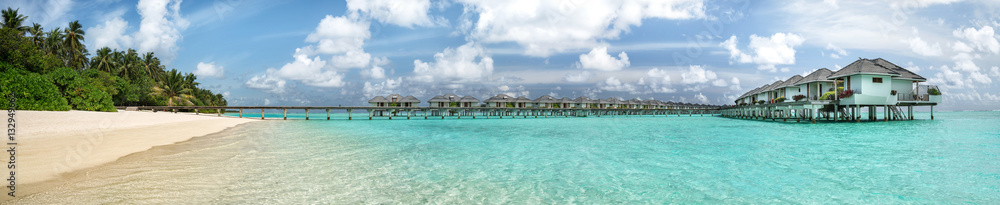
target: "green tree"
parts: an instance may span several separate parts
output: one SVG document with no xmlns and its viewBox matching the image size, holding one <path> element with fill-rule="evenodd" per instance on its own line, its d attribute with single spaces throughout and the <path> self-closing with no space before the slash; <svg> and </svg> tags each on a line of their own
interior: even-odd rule
<svg viewBox="0 0 1000 205">
<path fill-rule="evenodd" d="M 34 23 L 33 26 L 28 29 L 28 33 L 32 36 L 31 40 L 35 45 L 36 47 L 40 47 L 43 45 L 45 38 L 45 32 L 41 25 L 37 23 Z"/>
<path fill-rule="evenodd" d="M 56 28 L 49 31 L 46 35 L 45 42 L 43 47 L 47 54 L 62 58 L 63 52 L 63 48 L 62 44 L 64 37 L 63 33 L 60 30 L 60 28 Z"/>
<path fill-rule="evenodd" d="M 67 65 L 77 69 L 78 70 L 82 70 L 86 64 L 87 59 L 86 57 L 87 51 L 83 43 L 85 40 L 85 32 L 82 28 L 82 26 L 77 20 L 69 23 L 67 28 L 64 29 L 64 45 L 67 50 Z"/>
<path fill-rule="evenodd" d="M 107 47 L 104 47 L 97 50 L 96 55 L 91 59 L 91 63 L 90 68 L 110 73 L 114 72 L 112 53 L 111 49 Z"/>
<path fill-rule="evenodd" d="M 41 75 L 18 68 L 11 64 L 4 62 L 0 62 L 0 93 L 5 99 L 12 94 L 16 94 L 16 109 L 21 110 L 44 110 L 65 111 L 71 109 L 66 100 L 60 93 L 57 87 L 47 79 Z"/>
<path fill-rule="evenodd" d="M 27 16 L 22 15 L 18 14 L 18 9 L 13 9 L 9 7 L 7 9 L 2 11 L 3 23 L 3 28 L 10 28 L 18 31 L 18 35 L 23 35 L 23 32 L 29 29 L 21 24 L 26 20 Z"/>
<path fill-rule="evenodd" d="M 167 106 L 173 106 L 178 103 L 188 105 L 192 105 L 192 99 L 195 98 L 191 95 L 193 91 L 187 77 L 175 69 L 172 69 L 167 72 L 160 86 L 153 88 L 153 94 L 165 98 L 167 102 Z M 192 81 L 195 79 L 189 79 Z"/>
</svg>

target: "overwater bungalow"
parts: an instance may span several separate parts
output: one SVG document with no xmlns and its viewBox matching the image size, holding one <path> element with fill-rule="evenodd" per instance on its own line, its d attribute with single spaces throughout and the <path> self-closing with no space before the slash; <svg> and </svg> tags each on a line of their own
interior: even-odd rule
<svg viewBox="0 0 1000 205">
<path fill-rule="evenodd" d="M 368 101 L 372 108 L 373 107 L 388 107 L 389 100 L 382 96 L 377 96 L 372 99 Z"/>
<path fill-rule="evenodd" d="M 581 96 L 573 100 L 573 103 L 572 108 L 592 108 L 592 106 L 596 107 L 594 103 L 590 98 Z"/>
<path fill-rule="evenodd" d="M 558 100 L 559 102 L 559 106 L 556 108 L 572 108 L 572 106 L 574 103 L 575 102 L 571 99 L 567 97 L 565 97 Z"/>
<path fill-rule="evenodd" d="M 436 96 L 428 100 L 430 107 L 458 107 L 459 105 L 458 100 L 461 98 L 457 95 L 453 94 L 444 94 L 446 95 L 442 95 Z"/>
<path fill-rule="evenodd" d="M 544 95 L 540 97 L 533 100 L 534 108 L 554 108 L 559 103 L 558 99 L 555 98 L 548 95 Z"/>
<path fill-rule="evenodd" d="M 834 72 L 824 68 L 815 71 L 804 77 L 796 76 L 751 90 L 736 99 L 737 106 L 724 115 L 758 118 L 789 117 L 801 117 L 805 116 L 814 120 L 821 115 L 829 119 L 858 120 L 862 118 L 862 108 L 868 108 L 868 119 L 873 120 L 878 117 L 876 109 L 882 107 L 885 119 L 913 119 L 913 106 L 931 106 L 931 116 L 933 120 L 933 106 L 941 102 L 940 91 L 936 86 L 918 84 L 927 80 L 923 77 L 881 58 L 875 59 L 859 59 Z M 766 100 L 767 104 L 762 107 L 760 103 L 753 102 Z M 755 105 L 748 108 L 739 108 L 739 106 Z"/>
<path fill-rule="evenodd" d="M 908 101 L 919 101 L 915 96 L 921 96 L 921 93 L 917 93 L 918 89 L 913 89 L 921 82 L 927 81 L 926 79 L 910 71 L 882 59 L 860 59 L 831 74 L 828 78 L 830 80 L 836 80 L 838 88 L 843 87 L 844 93 L 841 93 L 836 96 L 842 105 L 893 105 L 901 99 Z"/>
<path fill-rule="evenodd" d="M 775 88 L 778 93 L 776 100 L 775 98 L 776 103 L 784 102 L 793 100 L 793 96 L 799 95 L 801 88 L 794 84 L 803 79 L 802 75 L 796 75 L 786 80 Z"/>
<path fill-rule="evenodd" d="M 533 101 L 526 97 L 522 96 L 519 97 L 517 97 L 514 101 L 516 109 L 517 108 L 527 108 L 531 105 Z"/>
<path fill-rule="evenodd" d="M 459 106 L 460 107 L 475 107 L 479 105 L 480 101 L 474 97 L 470 95 L 468 95 L 463 97 L 458 100 Z"/>
<path fill-rule="evenodd" d="M 509 107 L 513 107 L 514 105 L 515 98 L 512 97 L 504 94 L 499 94 L 497 95 L 492 97 L 484 101 L 484 103 L 486 103 L 488 107 L 499 108 L 505 108 L 509 106 Z"/>
<path fill-rule="evenodd" d="M 412 96 L 402 96 L 398 94 L 392 94 L 386 97 L 378 96 L 374 97 L 373 99 L 369 100 L 369 104 L 373 107 L 419 107 L 420 100 Z"/>
<path fill-rule="evenodd" d="M 617 98 L 613 97 L 611 97 L 607 99 L 607 104 L 608 104 L 607 108 L 612 109 L 616 109 L 621 108 L 622 105 L 622 101 Z"/>
<path fill-rule="evenodd" d="M 804 90 L 803 95 L 805 95 L 807 100 L 818 100 L 821 95 L 829 89 L 833 88 L 834 81 L 826 78 L 833 72 L 825 68 L 821 68 L 806 76 L 795 84 Z"/>
</svg>

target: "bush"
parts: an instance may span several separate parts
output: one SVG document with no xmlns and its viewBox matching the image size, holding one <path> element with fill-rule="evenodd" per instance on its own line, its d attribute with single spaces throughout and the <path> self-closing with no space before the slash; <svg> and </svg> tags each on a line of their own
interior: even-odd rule
<svg viewBox="0 0 1000 205">
<path fill-rule="evenodd" d="M 12 93 L 16 94 L 16 105 L 15 109 L 22 110 L 38 110 L 61 111 L 66 111 L 70 109 L 66 99 L 62 97 L 57 87 L 41 75 L 29 72 L 15 68 L 11 65 L 4 62 L 0 62 L 0 67 L 5 71 L 0 73 L 0 93 L 6 103 Z"/>
<path fill-rule="evenodd" d="M 804 95 L 796 95 L 792 97 L 794 98 L 793 99 L 796 101 L 801 101 L 799 100 L 803 99 L 807 97 Z"/>
<path fill-rule="evenodd" d="M 762 104 L 760 105 L 765 104 L 765 101 L 764 100 L 760 100 L 756 102 L 758 103 L 756 104 Z"/>
<path fill-rule="evenodd" d="M 942 93 L 941 94 L 940 90 L 933 88 L 929 89 L 927 90 L 929 91 L 927 91 L 929 95 L 941 95 Z"/>
<path fill-rule="evenodd" d="M 775 98 L 773 101 L 776 103 L 778 103 L 786 101 L 786 98 L 782 96 L 782 97 Z"/>
<path fill-rule="evenodd" d="M 820 100 L 834 100 L 835 96 L 834 97 L 835 93 L 834 91 L 830 91 L 823 93 L 820 98 Z"/>
<path fill-rule="evenodd" d="M 851 97 L 853 94 L 853 90 L 845 90 L 841 92 L 840 92 L 838 96 L 838 98 L 842 99 L 845 98 Z"/>
<path fill-rule="evenodd" d="M 106 81 L 96 78 L 90 78 L 84 77 L 71 68 L 59 67 L 45 75 L 58 89 L 64 98 L 73 108 L 78 110 L 95 111 L 115 112 L 116 110 L 113 103 L 110 92 L 116 92 L 114 86 L 106 85 Z M 91 71 L 92 73 L 101 71 Z M 98 75 L 98 73 L 92 75 Z"/>
</svg>

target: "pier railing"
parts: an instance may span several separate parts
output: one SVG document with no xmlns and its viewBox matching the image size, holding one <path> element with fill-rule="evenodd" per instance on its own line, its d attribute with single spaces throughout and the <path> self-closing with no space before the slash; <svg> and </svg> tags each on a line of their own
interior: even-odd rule
<svg viewBox="0 0 1000 205">
<path fill-rule="evenodd" d="M 265 110 L 280 110 L 283 119 L 287 119 L 287 110 L 305 110 L 305 119 L 309 119 L 310 110 L 324 110 L 329 121 L 331 111 L 339 110 L 346 111 L 349 120 L 353 118 L 351 114 L 357 110 L 363 110 L 370 119 L 377 117 L 404 117 L 409 118 L 422 116 L 426 119 L 431 116 L 437 117 L 454 116 L 470 116 L 474 118 L 478 116 L 489 118 L 495 116 L 502 118 L 506 116 L 513 116 L 526 118 L 530 116 L 538 117 L 543 116 L 577 117 L 596 116 L 637 115 L 715 115 L 720 114 L 721 107 L 690 108 L 682 109 L 648 108 L 607 108 L 603 109 L 595 108 L 509 108 L 487 107 L 381 107 L 359 106 L 260 106 L 134 106 L 130 107 L 118 107 L 118 109 L 131 110 L 144 110 L 176 112 L 186 110 L 194 110 L 195 114 L 200 114 L 201 110 L 215 110 L 218 116 L 231 110 L 238 110 L 239 117 L 243 118 L 244 110 L 260 110 L 262 120 Z"/>
</svg>

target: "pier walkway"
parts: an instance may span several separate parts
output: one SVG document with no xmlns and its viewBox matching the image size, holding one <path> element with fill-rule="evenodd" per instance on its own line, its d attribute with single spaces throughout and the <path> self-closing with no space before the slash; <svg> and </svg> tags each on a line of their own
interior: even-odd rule
<svg viewBox="0 0 1000 205">
<path fill-rule="evenodd" d="M 377 118 L 404 118 L 408 119 L 421 117 L 425 119 L 453 117 L 459 119 L 463 117 L 474 119 L 478 118 L 506 118 L 571 117 L 587 117 L 648 115 L 652 116 L 661 115 L 665 116 L 674 115 L 679 116 L 683 115 L 694 116 L 712 116 L 722 114 L 721 109 L 709 108 L 676 109 L 618 108 L 603 109 L 595 108 L 506 108 L 484 107 L 368 107 L 360 106 L 356 107 L 326 106 L 127 106 L 122 106 L 117 109 L 138 110 L 165 111 L 176 112 L 180 110 L 195 110 L 196 115 L 202 110 L 216 110 L 215 114 L 219 116 L 223 113 L 239 113 L 239 117 L 243 119 L 244 111 L 260 111 L 261 119 L 266 119 L 264 114 L 266 110 L 279 110 L 282 115 L 282 119 L 287 120 L 288 116 L 288 110 L 304 110 L 306 120 L 309 120 L 311 111 L 321 111 L 327 120 L 331 119 L 330 111 L 345 111 L 348 115 L 348 120 L 353 119 L 354 112 L 359 112 L 370 120 Z"/>
</svg>

